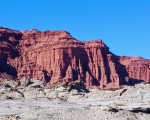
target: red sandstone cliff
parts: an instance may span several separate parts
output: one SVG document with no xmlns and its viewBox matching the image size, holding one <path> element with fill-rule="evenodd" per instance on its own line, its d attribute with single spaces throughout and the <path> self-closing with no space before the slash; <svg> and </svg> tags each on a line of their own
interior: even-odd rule
<svg viewBox="0 0 150 120">
<path fill-rule="evenodd" d="M 34 78 L 44 80 L 51 83 L 51 84 L 55 83 L 59 81 L 66 81 L 81 80 L 85 81 L 87 86 L 91 86 L 95 85 L 103 88 L 106 87 L 118 86 L 122 84 L 127 84 L 137 82 L 141 80 L 148 82 L 150 82 L 150 60 L 146 60 L 141 58 L 121 57 L 115 55 L 110 52 L 108 47 L 100 40 L 86 42 L 82 42 L 72 37 L 68 32 L 64 31 L 49 31 L 41 32 L 37 30 L 29 30 L 22 32 L 12 30 L 4 28 L 0 28 L 0 78 L 4 79 L 10 77 L 19 78 L 19 79 L 25 76 L 30 78 Z"/>
<path fill-rule="evenodd" d="M 150 60 L 139 57 L 134 57 L 136 58 L 131 57 L 127 57 L 123 56 L 121 57 L 120 58 L 120 63 L 124 65 L 125 65 L 127 73 L 128 73 L 128 75 L 131 79 L 140 80 L 144 80 L 146 82 L 150 82 Z"/>
</svg>

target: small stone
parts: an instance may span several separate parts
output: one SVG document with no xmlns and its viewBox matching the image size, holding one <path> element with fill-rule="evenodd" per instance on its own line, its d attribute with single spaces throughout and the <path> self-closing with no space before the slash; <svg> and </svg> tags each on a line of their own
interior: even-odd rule
<svg viewBox="0 0 150 120">
<path fill-rule="evenodd" d="M 28 78 L 24 77 L 20 80 L 21 85 L 24 86 L 28 86 L 30 84 L 30 80 Z"/>
</svg>

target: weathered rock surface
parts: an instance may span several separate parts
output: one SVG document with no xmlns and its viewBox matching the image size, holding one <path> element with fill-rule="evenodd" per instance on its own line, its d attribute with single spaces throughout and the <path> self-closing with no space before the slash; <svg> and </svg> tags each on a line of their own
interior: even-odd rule
<svg viewBox="0 0 150 120">
<path fill-rule="evenodd" d="M 83 95 L 81 94 L 86 93 L 89 91 L 86 88 L 86 87 L 83 82 L 79 81 L 76 81 L 68 83 L 69 82 L 61 83 L 63 82 L 58 83 L 53 86 L 47 86 L 40 80 L 36 80 L 30 81 L 30 84 L 19 84 L 23 81 L 26 83 L 27 79 L 26 78 L 22 78 L 24 79 L 20 82 L 21 81 L 17 81 L 9 80 L 4 82 L 3 85 L 0 86 L 0 98 L 3 99 L 13 99 L 11 100 L 20 99 L 24 99 L 22 98 L 29 99 L 36 99 L 41 98 L 52 99 L 61 98 L 65 100 L 70 96 L 77 95 Z M 69 90 L 66 88 L 70 87 L 70 89 Z"/>
<path fill-rule="evenodd" d="M 129 82 L 134 82 L 135 81 L 136 82 L 144 81 L 146 82 L 150 82 L 150 60 L 149 60 L 139 57 L 134 58 L 130 57 L 126 57 L 122 56 L 124 57 L 120 57 L 120 63 L 124 65 L 125 65 L 126 69 L 127 72 L 129 77 L 130 77 L 131 81 Z M 133 78 L 135 80 L 133 81 Z"/>
<path fill-rule="evenodd" d="M 83 85 L 79 86 L 80 82 L 72 82 L 69 84 L 59 83 L 54 86 L 41 88 L 36 88 L 28 87 L 29 85 L 25 86 L 20 84 L 15 89 L 13 88 L 9 91 L 5 91 L 5 93 L 0 93 L 0 120 L 28 120 L 30 119 L 47 120 L 51 119 L 56 120 L 76 120 L 80 119 L 85 120 L 143 120 L 150 120 L 150 84 L 143 83 L 137 84 L 133 86 L 127 86 L 125 85 L 120 87 L 105 89 L 89 89 L 89 93 L 83 92 L 79 92 L 79 88 L 83 90 Z M 66 88 L 71 85 L 70 93 Z"/>
<path fill-rule="evenodd" d="M 100 86 L 101 88 L 105 88 L 117 86 L 125 84 L 134 84 L 141 81 L 150 82 L 150 60 L 146 60 L 142 58 L 122 57 L 117 56 L 111 53 L 108 47 L 104 44 L 102 40 L 98 40 L 86 42 L 82 42 L 72 37 L 68 32 L 64 31 L 46 31 L 42 32 L 37 30 L 29 30 L 22 32 L 17 31 L 4 28 L 0 28 L 0 79 L 11 78 L 16 78 L 20 79 L 23 77 L 32 78 L 42 80 L 47 83 L 53 84 L 59 82 L 71 81 L 78 80 L 83 80 L 86 84 L 86 86 Z"/>
</svg>

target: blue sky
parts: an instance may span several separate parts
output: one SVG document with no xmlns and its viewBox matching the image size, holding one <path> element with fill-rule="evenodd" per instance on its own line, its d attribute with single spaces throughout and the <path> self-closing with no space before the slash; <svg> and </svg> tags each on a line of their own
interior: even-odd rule
<svg viewBox="0 0 150 120">
<path fill-rule="evenodd" d="M 42 31 L 50 29 L 51 30 L 64 30 L 68 31 L 76 38 L 80 40 L 87 40 L 102 39 L 109 47 L 111 52 L 118 55 L 135 56 L 141 56 L 145 58 L 150 58 L 150 0 L 0 0 L 0 26 L 6 27 L 19 30 L 34 29 L 34 28 Z"/>
</svg>

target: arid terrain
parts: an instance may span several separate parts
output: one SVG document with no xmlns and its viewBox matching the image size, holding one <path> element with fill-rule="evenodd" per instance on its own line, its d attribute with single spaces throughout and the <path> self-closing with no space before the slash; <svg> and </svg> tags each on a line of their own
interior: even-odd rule
<svg viewBox="0 0 150 120">
<path fill-rule="evenodd" d="M 95 40 L 83 42 L 78 40 L 73 37 L 67 31 L 44 31 L 42 32 L 35 29 L 21 32 L 16 30 L 0 27 L 0 120 L 150 120 L 150 60 L 139 57 L 118 56 L 109 51 L 109 47 L 101 40 Z"/>
<path fill-rule="evenodd" d="M 23 78 L 21 82 L 11 81 L 6 81 L 1 85 L 0 94 L 0 119 L 3 120 L 79 120 L 77 119 L 86 120 L 150 120 L 150 84 L 144 83 L 137 84 L 134 86 L 122 86 L 114 88 L 105 89 L 93 88 L 86 89 L 82 82 L 78 81 L 69 83 L 59 83 L 54 86 L 45 86 L 45 83 L 38 80 L 34 80 L 29 82 L 26 78 Z"/>
<path fill-rule="evenodd" d="M 20 79 L 23 77 L 31 78 L 35 78 L 39 80 L 43 80 L 47 83 L 52 84 L 59 82 L 68 81 L 83 80 L 86 84 L 87 87 L 92 86 L 98 86 L 101 88 L 106 88 L 117 87 L 121 85 L 133 85 L 137 83 L 144 82 L 150 82 L 150 60 L 139 57 L 135 57 L 119 56 L 115 55 L 109 51 L 109 47 L 101 40 L 93 40 L 84 42 L 76 39 L 70 35 L 70 33 L 63 31 L 50 31 L 50 30 L 42 32 L 34 29 L 32 30 L 27 30 L 22 32 L 1 27 L 0 30 L 0 79 Z"/>
</svg>

